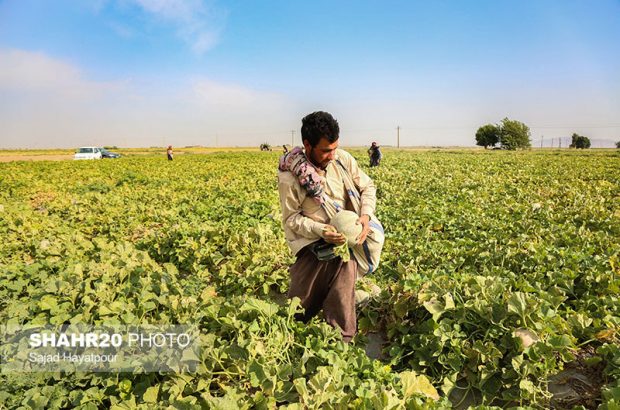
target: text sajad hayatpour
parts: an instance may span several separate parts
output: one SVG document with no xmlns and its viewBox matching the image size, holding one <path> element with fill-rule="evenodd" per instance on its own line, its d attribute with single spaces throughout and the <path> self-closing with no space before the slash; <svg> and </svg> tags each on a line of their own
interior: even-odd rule
<svg viewBox="0 0 620 410">
<path fill-rule="evenodd" d="M 65 353 L 50 354 L 44 355 L 31 352 L 28 356 L 30 362 L 41 364 L 64 362 L 81 363 L 112 363 L 117 361 L 117 354 L 109 355 L 90 354 L 80 355 Z"/>
</svg>

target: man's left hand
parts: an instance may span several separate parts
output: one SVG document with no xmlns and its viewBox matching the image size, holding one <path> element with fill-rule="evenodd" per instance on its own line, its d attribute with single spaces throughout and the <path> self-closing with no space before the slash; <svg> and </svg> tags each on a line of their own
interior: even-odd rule
<svg viewBox="0 0 620 410">
<path fill-rule="evenodd" d="M 365 241 L 368 234 L 370 230 L 370 226 L 369 223 L 370 219 L 369 215 L 365 214 L 360 217 L 356 222 L 356 224 L 361 224 L 363 229 L 362 230 L 362 231 L 358 237 L 357 244 L 361 244 Z"/>
</svg>

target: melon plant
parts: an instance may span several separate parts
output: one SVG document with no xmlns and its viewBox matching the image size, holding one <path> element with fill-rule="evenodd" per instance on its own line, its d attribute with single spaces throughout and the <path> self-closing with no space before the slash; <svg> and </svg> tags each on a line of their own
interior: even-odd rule
<svg viewBox="0 0 620 410">
<path fill-rule="evenodd" d="M 127 324 L 156 323 L 199 324 L 202 338 L 201 372 L 194 374 L 60 374 L 0 374 L 0 408 L 395 408 L 448 408 L 455 405 L 543 408 L 566 408 L 555 403 L 549 388 L 553 376 L 587 358 L 589 371 L 603 384 L 581 408 L 615 408 L 620 398 L 620 241 L 620 154 L 606 150 L 575 153 L 567 151 L 388 151 L 381 168 L 367 168 L 364 151 L 352 151 L 377 186 L 377 216 L 387 231 L 381 266 L 369 277 L 384 290 L 359 312 L 359 334 L 350 346 L 342 344 L 339 333 L 317 317 L 307 324 L 294 320 L 300 306 L 286 301 L 289 268 L 294 261 L 283 234 L 276 174 L 278 153 L 235 152 L 181 156 L 169 165 L 158 155 L 125 156 L 120 162 L 49 161 L 0 163 L 0 324 L 113 322 Z M 370 360 L 363 351 L 368 334 L 379 332 L 386 337 L 379 360 Z M 347 234 L 346 228 L 361 230 L 356 215 L 336 229 L 355 240 L 359 233 Z M 341 247 L 349 257 L 347 242 Z"/>
</svg>

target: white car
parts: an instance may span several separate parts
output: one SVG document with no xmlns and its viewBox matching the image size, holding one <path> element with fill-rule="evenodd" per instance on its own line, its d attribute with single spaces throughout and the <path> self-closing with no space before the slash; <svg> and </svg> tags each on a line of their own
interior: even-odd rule
<svg viewBox="0 0 620 410">
<path fill-rule="evenodd" d="M 102 159 L 102 152 L 101 148 L 97 147 L 79 147 L 74 156 L 74 160 L 87 160 Z"/>
</svg>

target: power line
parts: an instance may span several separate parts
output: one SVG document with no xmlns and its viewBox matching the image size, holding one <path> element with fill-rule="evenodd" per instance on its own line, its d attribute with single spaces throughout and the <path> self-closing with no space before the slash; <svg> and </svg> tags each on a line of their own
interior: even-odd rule
<svg viewBox="0 0 620 410">
<path fill-rule="evenodd" d="M 571 125 L 567 126 L 553 125 L 538 125 L 526 124 L 529 128 L 544 129 L 564 129 L 587 128 L 605 129 L 606 128 L 620 128 L 620 124 L 596 125 Z M 407 130 L 443 130 L 464 129 L 479 128 L 480 124 L 473 125 L 472 123 L 468 125 L 438 126 L 407 126 Z M 365 132 L 384 131 L 381 129 L 352 129 L 346 131 L 351 132 L 359 132 L 363 131 Z"/>
<path fill-rule="evenodd" d="M 563 129 L 586 128 L 594 128 L 598 129 L 611 128 L 620 128 L 620 124 L 612 124 L 608 125 L 580 125 L 562 126 L 544 125 L 546 126 L 533 125 L 529 125 L 529 128 L 548 129 Z"/>
</svg>

